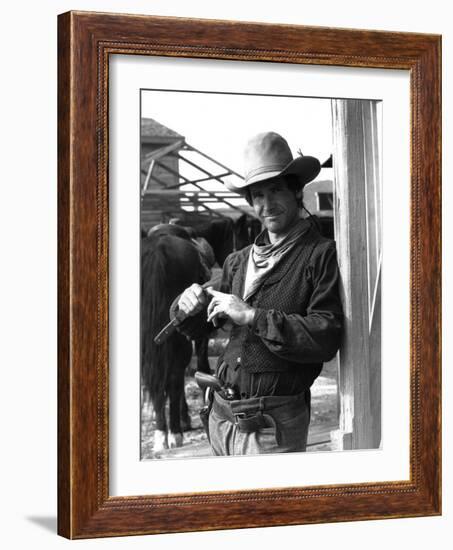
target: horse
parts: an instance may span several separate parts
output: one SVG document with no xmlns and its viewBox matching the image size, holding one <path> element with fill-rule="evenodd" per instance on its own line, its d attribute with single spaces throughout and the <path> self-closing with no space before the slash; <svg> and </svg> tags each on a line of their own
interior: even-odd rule
<svg viewBox="0 0 453 550">
<path fill-rule="evenodd" d="M 142 239 L 141 258 L 141 376 L 143 386 L 149 393 L 155 414 L 156 428 L 153 451 L 158 452 L 168 447 L 182 446 L 182 432 L 184 428 L 190 429 L 190 419 L 184 389 L 184 375 L 192 354 L 192 344 L 186 337 L 176 331 L 164 342 L 158 346 L 154 341 L 155 336 L 169 321 L 169 309 L 175 298 L 193 283 L 203 283 L 205 278 L 198 252 L 189 240 L 174 235 L 156 234 Z M 165 411 L 167 399 L 169 400 L 169 426 L 167 426 Z"/>
<path fill-rule="evenodd" d="M 161 223 L 151 228 L 147 234 L 150 237 L 157 237 L 169 235 L 178 237 L 192 243 L 199 254 L 202 267 L 202 277 L 205 282 L 211 278 L 211 268 L 214 261 L 210 258 L 206 258 L 207 253 L 197 241 L 197 237 L 194 231 L 189 227 L 185 227 L 175 224 L 169 224 Z M 208 357 L 208 341 L 208 336 L 194 340 L 195 348 L 195 353 L 197 357 L 197 370 L 206 373 L 210 373 L 210 367 Z"/>
<path fill-rule="evenodd" d="M 201 238 L 206 240 L 212 248 L 217 263 L 221 268 L 226 258 L 234 249 L 234 223 L 232 219 L 225 217 L 221 219 L 214 219 L 205 221 L 201 220 L 194 221 L 187 219 L 178 219 L 173 227 L 183 227 L 189 233 L 192 238 Z"/>
<path fill-rule="evenodd" d="M 149 237 L 172 236 L 178 237 L 182 239 L 190 241 L 191 239 L 191 235 L 189 231 L 183 226 L 174 224 L 161 223 L 150 228 L 146 235 Z"/>
</svg>

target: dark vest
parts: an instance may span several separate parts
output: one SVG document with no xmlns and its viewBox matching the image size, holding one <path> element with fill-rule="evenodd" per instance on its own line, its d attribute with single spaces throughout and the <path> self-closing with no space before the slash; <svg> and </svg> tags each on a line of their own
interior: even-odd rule
<svg viewBox="0 0 453 550">
<path fill-rule="evenodd" d="M 268 276 L 256 293 L 247 300 L 251 306 L 268 310 L 273 309 L 289 314 L 296 313 L 303 316 L 307 314 L 307 309 L 313 289 L 313 285 L 310 275 L 310 261 L 317 246 L 327 241 L 316 230 L 312 229 L 303 235 L 300 240 L 291 251 L 281 261 Z M 302 364 L 284 360 L 271 352 L 250 326 L 234 326 L 231 332 L 230 339 L 222 359 L 230 366 L 237 364 L 238 358 L 243 368 L 250 373 L 276 372 L 287 372 L 296 367 L 299 371 Z M 231 292 L 242 299 L 243 290 L 250 248 L 249 247 L 238 252 L 232 266 Z M 307 376 L 307 388 L 322 370 L 322 363 L 303 363 L 303 369 Z"/>
</svg>

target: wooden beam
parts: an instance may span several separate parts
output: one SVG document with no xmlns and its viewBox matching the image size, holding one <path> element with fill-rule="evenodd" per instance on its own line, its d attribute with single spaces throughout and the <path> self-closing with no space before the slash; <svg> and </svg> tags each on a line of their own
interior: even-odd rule
<svg viewBox="0 0 453 550">
<path fill-rule="evenodd" d="M 341 287 L 345 319 L 343 343 L 339 353 L 340 424 L 339 431 L 331 435 L 339 448 L 367 449 L 375 447 L 371 409 L 370 386 L 371 379 L 370 348 L 369 286 L 369 251 L 369 243 L 367 237 L 368 226 L 367 219 L 367 188 L 372 188 L 373 182 L 368 180 L 372 175 L 366 160 L 371 156 L 365 154 L 365 142 L 369 147 L 369 142 L 365 135 L 368 123 L 364 118 L 367 101 L 360 100 L 332 100 L 332 106 L 334 137 L 334 159 L 335 215 L 334 220 L 341 280 Z"/>
<path fill-rule="evenodd" d="M 186 143 L 184 148 L 181 150 L 187 151 L 191 151 L 195 152 L 214 163 L 221 167 L 230 172 L 241 179 L 245 178 L 238 173 L 232 170 L 218 161 L 209 156 L 205 153 Z"/>
<path fill-rule="evenodd" d="M 164 147 L 157 149 L 146 154 L 143 162 L 145 163 L 158 160 L 168 155 L 174 151 L 181 148 L 184 144 L 184 139 L 181 139 Z"/>
<path fill-rule="evenodd" d="M 177 175 L 183 179 L 186 184 L 192 184 L 199 188 L 202 191 L 214 196 L 212 192 L 206 190 L 198 184 L 192 182 L 183 176 L 179 173 L 157 161 L 156 161 L 162 168 L 169 172 Z M 210 172 L 206 170 L 201 167 L 178 154 L 175 155 L 180 159 L 184 161 L 193 167 L 194 167 L 203 173 L 217 180 L 218 178 L 214 175 L 210 174 Z M 242 208 L 237 206 L 226 200 L 221 200 L 230 207 L 243 213 L 246 213 Z M 223 184 L 223 181 L 219 179 L 218 181 Z"/>
</svg>

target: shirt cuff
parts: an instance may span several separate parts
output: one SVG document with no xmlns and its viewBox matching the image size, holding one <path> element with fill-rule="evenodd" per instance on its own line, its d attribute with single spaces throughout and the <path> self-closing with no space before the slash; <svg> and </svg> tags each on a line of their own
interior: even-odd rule
<svg viewBox="0 0 453 550">
<path fill-rule="evenodd" d="M 253 321 L 251 326 L 251 330 L 258 335 L 266 333 L 267 327 L 267 310 L 260 308 L 255 308 L 255 313 Z"/>
</svg>

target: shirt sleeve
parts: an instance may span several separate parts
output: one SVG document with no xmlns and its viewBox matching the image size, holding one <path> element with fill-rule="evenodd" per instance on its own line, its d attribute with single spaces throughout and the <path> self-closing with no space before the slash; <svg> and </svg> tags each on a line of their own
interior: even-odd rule
<svg viewBox="0 0 453 550">
<path fill-rule="evenodd" d="M 305 315 L 294 313 L 288 314 L 278 310 L 257 308 L 251 330 L 261 338 L 263 342 L 271 352 L 285 360 L 298 363 L 306 363 L 325 362 L 332 359 L 340 346 L 343 320 L 343 312 L 339 292 L 339 273 L 336 255 L 335 243 L 331 242 L 314 260 L 312 264 L 307 268 L 313 283 L 313 289 Z"/>
</svg>

